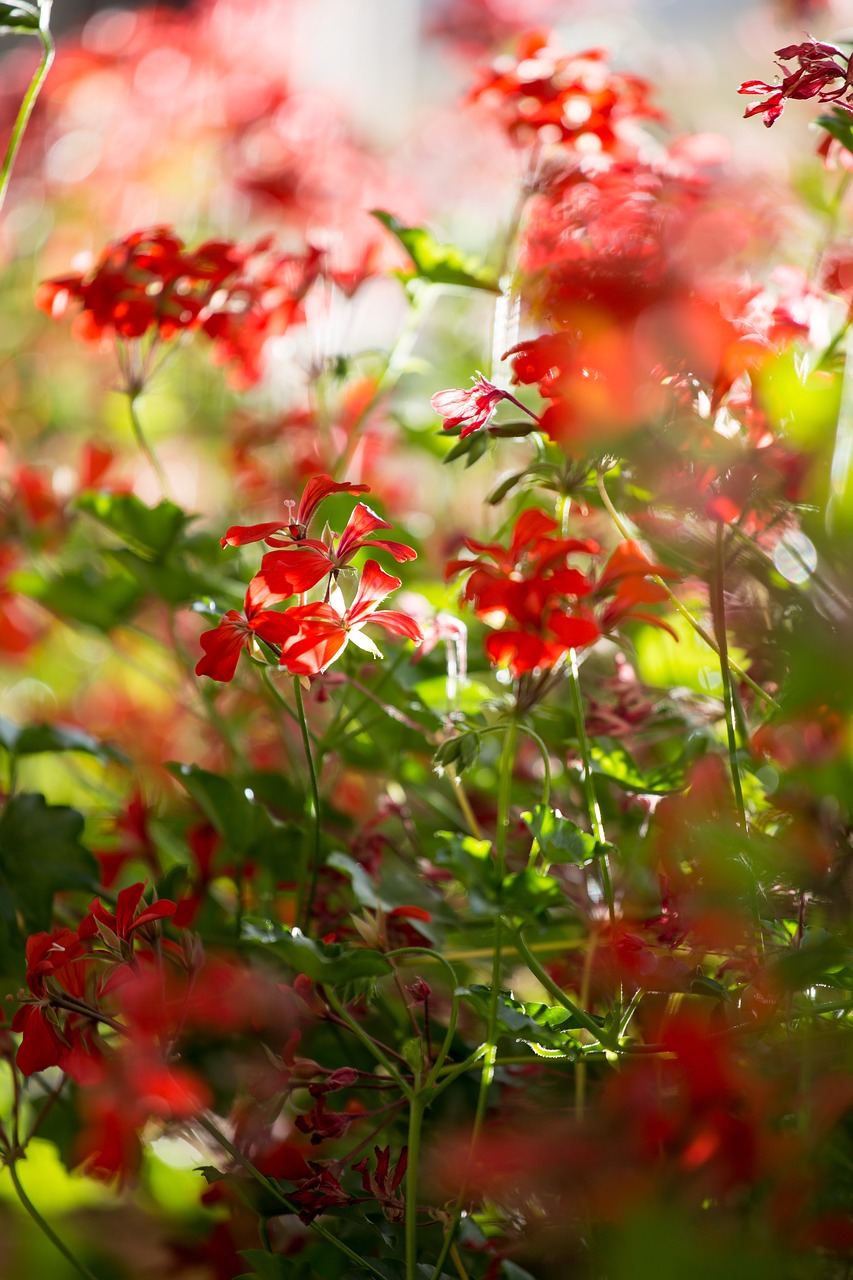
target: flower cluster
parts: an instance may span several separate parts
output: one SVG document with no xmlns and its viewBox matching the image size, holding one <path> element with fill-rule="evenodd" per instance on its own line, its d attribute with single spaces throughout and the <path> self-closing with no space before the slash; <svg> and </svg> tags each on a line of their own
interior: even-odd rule
<svg viewBox="0 0 853 1280">
<path fill-rule="evenodd" d="M 205 655 L 198 664 L 195 672 L 225 683 L 233 679 L 241 650 L 251 648 L 255 635 L 273 647 L 280 667 L 295 675 L 312 676 L 325 671 L 350 642 L 374 656 L 382 655 L 362 629 L 370 622 L 391 633 L 418 642 L 423 638 L 418 624 L 406 614 L 377 608 L 387 595 L 401 585 L 401 580 L 385 572 L 375 560 L 366 561 L 353 599 L 348 605 L 338 583 L 339 574 L 350 568 L 353 557 L 366 547 L 384 550 L 400 563 L 416 558 L 415 550 L 403 544 L 370 536 L 391 526 L 360 502 L 339 537 L 327 532 L 319 539 L 307 537 L 311 519 L 321 501 L 333 493 L 364 492 L 365 486 L 337 482 L 322 474 L 308 481 L 293 521 L 231 527 L 222 539 L 222 544 L 235 546 L 264 541 L 277 549 L 264 555 L 261 568 L 247 589 L 244 615 L 230 610 L 217 628 L 200 636 Z M 326 586 L 322 600 L 293 605 L 281 613 L 269 608 L 297 594 L 301 597 L 325 578 Z"/>
<path fill-rule="evenodd" d="M 269 237 L 243 247 L 227 240 L 211 240 L 190 251 L 169 227 L 156 227 L 135 232 L 108 245 L 92 269 L 43 282 L 36 294 L 36 306 L 57 320 L 74 307 L 78 308 L 73 327 L 77 336 L 86 341 L 127 342 L 144 339 L 163 344 L 186 332 L 201 331 L 212 340 L 216 362 L 233 364 L 242 384 L 249 385 L 260 378 L 263 342 L 304 318 L 301 303 L 320 271 L 321 252 L 310 246 L 303 256 L 276 252 Z"/>
<path fill-rule="evenodd" d="M 663 620 L 636 607 L 666 599 L 666 589 L 648 580 L 653 576 L 674 576 L 665 567 L 650 563 L 635 542 L 619 544 L 596 578 L 569 564 L 569 557 L 580 554 L 590 557 L 601 552 L 595 540 L 556 536 L 558 522 L 536 508 L 524 511 L 516 521 L 508 547 L 465 539 L 467 550 L 477 553 L 473 559 L 455 559 L 446 565 L 445 577 L 468 572 L 462 598 L 492 630 L 485 643 L 487 655 L 494 666 L 507 667 L 515 678 L 527 672 L 553 669 L 571 649 L 583 649 L 631 618 L 667 628 Z"/>
<path fill-rule="evenodd" d="M 749 80 L 742 83 L 737 92 L 752 96 L 767 95 L 763 101 L 748 108 L 745 117 L 761 114 L 766 127 L 771 127 L 780 116 L 788 100 L 806 100 L 814 98 L 823 103 L 831 103 L 843 111 L 853 111 L 853 89 L 849 56 L 833 45 L 813 40 L 787 46 L 777 50 L 775 55 L 784 74 L 780 84 L 772 85 L 760 80 Z M 796 59 L 796 66 L 790 70 L 782 64 Z"/>
</svg>

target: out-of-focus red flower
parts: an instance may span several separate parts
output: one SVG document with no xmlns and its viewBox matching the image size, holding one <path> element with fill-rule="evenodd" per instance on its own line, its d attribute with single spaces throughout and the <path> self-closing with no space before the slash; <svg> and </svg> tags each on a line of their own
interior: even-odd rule
<svg viewBox="0 0 853 1280">
<path fill-rule="evenodd" d="M 748 80 L 739 86 L 738 93 L 746 95 L 767 95 L 763 101 L 748 108 L 745 117 L 762 114 L 764 125 L 770 127 L 781 115 L 787 101 L 816 98 L 823 103 L 830 102 L 842 110 L 853 111 L 853 85 L 850 81 L 849 57 L 834 45 L 812 40 L 795 45 L 789 45 L 774 52 L 783 75 L 781 83 L 772 85 L 760 80 Z M 789 70 L 784 63 L 796 59 L 797 66 Z"/>
<path fill-rule="evenodd" d="M 513 142 L 524 144 L 537 138 L 585 153 L 618 153 L 622 147 L 634 150 L 631 131 L 640 120 L 661 119 L 661 113 L 650 104 L 650 84 L 638 77 L 609 70 L 606 52 L 596 48 L 572 55 L 558 54 L 542 33 L 534 32 L 519 38 L 516 57 L 502 57 L 482 71 L 469 96 L 471 100 L 495 109 Z"/>
<path fill-rule="evenodd" d="M 101 867 L 101 881 L 105 889 L 109 889 L 115 882 L 126 862 L 131 861 L 142 861 L 156 874 L 159 870 L 157 851 L 150 833 L 148 822 L 150 809 L 146 804 L 138 787 L 130 797 L 126 809 L 115 821 L 115 832 L 121 836 L 118 848 L 94 851 Z"/>
</svg>

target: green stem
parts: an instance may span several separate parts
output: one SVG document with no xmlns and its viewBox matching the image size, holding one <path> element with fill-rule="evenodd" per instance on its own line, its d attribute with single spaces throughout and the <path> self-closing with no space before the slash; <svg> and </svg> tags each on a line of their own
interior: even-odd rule
<svg viewBox="0 0 853 1280">
<path fill-rule="evenodd" d="M 606 1048 L 611 1049 L 615 1047 L 603 1034 L 603 1030 L 595 1020 L 568 997 L 539 963 L 525 940 L 521 928 L 514 931 L 515 944 L 531 972 L 545 989 L 565 1008 L 573 1015 L 580 1025 L 592 1035 L 597 1043 L 603 1044 Z"/>
<path fill-rule="evenodd" d="M 297 675 L 294 679 L 294 690 L 296 706 L 310 780 L 313 809 L 313 848 L 310 857 L 310 870 L 305 864 L 305 857 L 303 853 L 299 873 L 297 909 L 297 917 L 302 923 L 302 927 L 307 931 L 311 919 L 318 881 L 320 865 L 321 809 L 318 779 L 313 756 L 301 689 L 300 679 Z M 306 890 L 306 879 L 309 883 Z"/>
<path fill-rule="evenodd" d="M 397 1068 L 373 1040 L 348 1013 L 345 1008 L 332 991 L 324 987 L 323 992 L 324 997 L 339 1018 L 364 1046 L 371 1055 L 387 1072 L 396 1083 L 406 1098 L 410 1100 L 414 1097 L 412 1089 L 402 1076 Z"/>
<path fill-rule="evenodd" d="M 406 1169 L 405 1242 L 406 1280 L 417 1280 L 417 1235 L 418 1185 L 421 1133 L 424 1112 L 428 1103 L 426 1097 L 420 1093 L 415 1093 L 410 1102 L 409 1108 L 408 1145 L 408 1160 Z"/>
<path fill-rule="evenodd" d="M 170 496 L 170 489 L 165 472 L 154 450 L 146 436 L 140 420 L 137 408 L 139 390 L 129 390 L 127 394 L 131 426 L 138 446 L 156 475 L 163 497 L 169 500 Z"/>
<path fill-rule="evenodd" d="M 589 742 L 585 724 L 576 651 L 572 648 L 569 652 L 569 678 L 576 721 L 576 729 L 581 756 L 583 772 L 583 782 L 589 818 L 593 834 L 600 845 L 606 846 L 607 842 L 594 782 Z M 599 857 L 602 884 L 611 928 L 615 927 L 615 904 L 608 855 L 603 848 Z"/>
<path fill-rule="evenodd" d="M 549 805 L 552 779 L 551 774 L 550 756 L 546 745 L 540 735 L 528 725 L 516 720 L 515 725 L 517 731 L 527 734 L 538 746 L 543 763 L 543 777 L 542 804 Z M 477 732 L 481 737 L 491 733 L 500 733 L 504 731 L 505 725 L 496 725 L 484 728 L 472 727 L 472 732 Z"/>
<path fill-rule="evenodd" d="M 268 1193 L 285 1206 L 291 1214 L 298 1215 L 298 1207 L 284 1195 L 273 1180 L 268 1178 L 241 1152 L 232 1144 L 213 1122 L 205 1116 L 200 1116 L 197 1121 L 232 1158 L 244 1168 Z M 381 1280 L 386 1280 L 385 1274 L 372 1265 L 368 1259 L 364 1258 L 348 1246 L 337 1236 L 315 1219 L 310 1224 L 310 1228 L 319 1236 L 343 1253 L 358 1266 L 365 1269 Z"/>
<path fill-rule="evenodd" d="M 719 657 L 720 653 L 718 645 L 714 638 L 679 599 L 665 580 L 655 574 L 650 574 L 651 580 L 666 593 L 668 599 L 675 609 L 694 631 Z M 727 660 L 728 669 L 733 673 L 773 710 L 781 710 L 778 702 L 755 682 L 748 675 L 738 663 L 728 655 Z M 597 477 L 597 483 L 600 495 L 614 525 L 623 538 L 634 539 L 636 535 L 632 533 L 615 508 L 607 492 L 603 476 L 599 473 Z"/>
<path fill-rule="evenodd" d="M 17 114 L 0 171 L 0 210 L 3 207 L 10 183 L 12 170 L 32 113 L 54 58 L 55 52 L 54 42 L 49 29 L 49 23 L 52 0 L 41 0 L 39 15 L 39 28 L 37 34 L 42 46 L 42 54 L 39 64 L 24 96 Z"/>
<path fill-rule="evenodd" d="M 483 1063 L 469 1149 L 469 1160 L 473 1155 L 485 1122 L 489 1090 L 493 1081 L 497 1051 L 497 1016 L 502 966 L 503 920 L 500 916 L 496 922 L 492 964 L 491 986 L 487 1018 L 486 1040 L 483 1049 Z M 516 720 L 511 720 L 507 727 L 500 761 L 497 806 L 495 849 L 496 868 L 498 883 L 502 884 L 505 874 L 507 840 L 512 777 L 518 724 Z M 431 1280 L 439 1280 L 443 1265 L 453 1245 L 461 1217 L 466 1188 L 464 1180 L 456 1199 L 453 1212 Z"/>
<path fill-rule="evenodd" d="M 712 612 L 720 657 L 720 665 L 723 690 L 729 763 L 738 816 L 744 835 L 749 835 L 738 758 L 737 729 L 731 679 L 728 663 L 728 645 L 725 614 L 725 533 L 723 523 L 717 522 L 715 541 L 715 566 L 712 593 Z"/>
<path fill-rule="evenodd" d="M 57 1235 L 29 1199 L 18 1177 L 13 1158 L 7 1165 L 14 1189 L 21 1204 L 36 1225 L 57 1250 L 76 1271 L 87 1280 L 97 1280 L 93 1273 L 82 1263 L 78 1259 Z"/>
</svg>

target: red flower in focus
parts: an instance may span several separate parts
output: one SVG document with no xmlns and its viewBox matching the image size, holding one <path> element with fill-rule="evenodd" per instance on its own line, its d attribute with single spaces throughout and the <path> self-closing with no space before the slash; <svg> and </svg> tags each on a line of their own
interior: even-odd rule
<svg viewBox="0 0 853 1280">
<path fill-rule="evenodd" d="M 790 45 L 774 52 L 784 76 L 781 83 L 774 86 L 759 80 L 748 80 L 739 86 L 738 93 L 746 95 L 768 95 L 765 100 L 747 109 L 745 119 L 761 113 L 765 126 L 770 127 L 781 115 L 788 100 L 804 100 L 816 97 L 821 103 L 832 102 L 841 110 L 853 112 L 853 87 L 849 57 L 833 45 L 810 40 L 797 45 Z M 796 58 L 797 65 L 792 71 L 782 64 Z"/>
<path fill-rule="evenodd" d="M 349 642 L 378 658 L 381 654 L 373 642 L 361 632 L 367 623 L 379 625 L 392 634 L 406 637 L 417 643 L 423 638 L 420 628 L 412 618 L 400 612 L 376 609 L 382 600 L 401 585 L 401 580 L 384 572 L 376 561 L 370 560 L 365 565 L 356 596 L 350 607 L 346 606 L 339 588 L 332 590 L 330 601 L 293 607 L 283 615 L 296 625 L 296 633 L 282 645 L 281 666 L 296 675 L 315 675 L 323 671 L 338 657 Z"/>
<path fill-rule="evenodd" d="M 329 573 L 335 573 L 347 566 L 358 551 L 366 547 L 376 548 L 388 552 L 401 564 L 417 557 L 413 548 L 395 541 L 374 538 L 368 535 L 393 527 L 362 503 L 358 503 L 337 543 L 330 537 L 329 541 L 303 538 L 291 549 L 273 551 L 264 556 L 259 577 L 271 592 L 301 593 L 307 591 Z"/>
<path fill-rule="evenodd" d="M 461 426 L 460 438 L 464 438 L 475 431 L 486 427 L 493 417 L 501 400 L 508 400 L 526 412 L 526 408 L 510 393 L 499 388 L 477 373 L 473 379 L 474 385 L 471 389 L 451 389 L 438 392 L 431 397 L 431 405 L 444 420 L 444 430 L 450 430 Z"/>
<path fill-rule="evenodd" d="M 226 613 L 218 627 L 201 635 L 200 642 L 205 656 L 196 664 L 195 675 L 207 675 L 220 682 L 228 682 L 234 678 L 241 650 L 250 649 L 256 635 L 271 645 L 281 646 L 295 634 L 296 629 L 288 614 L 266 609 L 265 605 L 280 602 L 293 592 L 289 590 L 276 594 L 271 592 L 263 581 L 257 577 L 250 583 L 246 595 L 244 616 L 232 609 Z"/>
<path fill-rule="evenodd" d="M 311 478 L 306 485 L 299 503 L 295 518 L 286 522 L 270 522 L 249 526 L 231 526 L 221 540 L 221 546 L 236 546 L 264 540 L 271 546 L 286 546 L 290 542 L 299 542 L 305 540 L 310 521 L 320 502 L 329 495 L 336 493 L 361 493 L 369 491 L 369 487 L 348 482 L 338 483 L 325 473 Z M 275 538 L 274 534 L 286 534 L 285 540 L 280 541 Z"/>
<path fill-rule="evenodd" d="M 128 952 L 132 951 L 134 935 L 156 921 L 171 917 L 175 913 L 176 903 L 167 899 L 160 899 L 139 911 L 145 884 L 141 882 L 121 890 L 117 897 L 115 912 L 108 911 L 97 897 L 90 904 L 89 913 L 80 924 L 78 931 L 79 939 L 84 940 L 97 938 L 107 939 Z"/>
</svg>

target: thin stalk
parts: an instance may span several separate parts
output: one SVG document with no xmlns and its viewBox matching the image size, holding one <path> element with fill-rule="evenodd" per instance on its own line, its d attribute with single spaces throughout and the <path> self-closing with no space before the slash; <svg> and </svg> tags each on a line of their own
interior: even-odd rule
<svg viewBox="0 0 853 1280">
<path fill-rule="evenodd" d="M 408 1159 L 406 1169 L 406 1197 L 404 1230 L 405 1234 L 405 1252 L 406 1280 L 417 1280 L 417 1232 L 418 1186 L 420 1147 L 423 1117 L 428 1101 L 422 1093 L 416 1092 L 409 1102 L 409 1121 L 407 1142 L 408 1150 Z"/>
<path fill-rule="evenodd" d="M 14 1159 L 10 1159 L 7 1166 L 14 1189 L 22 1206 L 39 1229 L 73 1268 L 86 1280 L 97 1280 L 96 1276 L 80 1261 L 58 1236 L 29 1199 L 18 1177 Z"/>
<path fill-rule="evenodd" d="M 565 1008 L 572 1014 L 582 1027 L 594 1037 L 595 1041 L 610 1049 L 615 1048 L 603 1034 L 603 1030 L 590 1015 L 572 1001 L 553 980 L 543 967 L 538 962 L 523 936 L 522 929 L 514 931 L 515 944 L 531 972 L 545 989 Z"/>
<path fill-rule="evenodd" d="M 651 580 L 665 592 L 670 602 L 679 614 L 718 657 L 720 656 L 719 646 L 714 638 L 679 599 L 665 580 L 652 573 Z M 779 703 L 751 678 L 729 654 L 727 660 L 728 669 L 733 673 L 773 710 L 780 710 Z M 616 529 L 625 539 L 633 539 L 635 536 L 622 519 L 613 504 L 605 487 L 603 476 L 599 473 L 597 477 L 597 485 L 604 504 Z"/>
<path fill-rule="evenodd" d="M 200 1116 L 197 1121 L 232 1158 L 238 1163 L 271 1195 L 286 1207 L 289 1212 L 294 1215 L 298 1213 L 298 1207 L 283 1194 L 274 1180 L 268 1178 L 241 1152 L 227 1138 L 212 1121 L 205 1116 Z M 379 1271 L 372 1263 L 345 1244 L 339 1237 L 316 1220 L 310 1223 L 311 1230 L 343 1253 L 358 1266 L 365 1269 L 381 1280 L 386 1280 L 384 1273 Z"/>
<path fill-rule="evenodd" d="M 52 0 L 41 0 L 39 15 L 39 28 L 37 34 L 42 46 L 42 52 L 39 64 L 25 94 L 18 111 L 0 170 L 0 210 L 3 207 L 10 183 L 12 171 L 27 127 L 35 105 L 55 56 L 55 45 L 49 29 L 49 23 Z"/>
<path fill-rule="evenodd" d="M 411 1100 L 413 1096 L 412 1089 L 402 1076 L 397 1068 L 373 1040 L 347 1012 L 341 1003 L 328 988 L 323 988 L 324 997 L 339 1018 L 363 1045 L 375 1060 L 387 1071 L 389 1075 L 396 1083 L 406 1098 Z"/>
<path fill-rule="evenodd" d="M 302 923 L 302 927 L 307 930 L 310 923 L 318 882 L 320 862 L 321 808 L 319 787 L 304 707 L 300 679 L 297 675 L 293 681 L 296 706 L 310 780 L 313 809 L 313 846 L 310 858 L 310 868 L 306 866 L 304 853 L 300 861 L 297 906 L 297 917 Z M 306 890 L 306 879 L 309 883 Z"/>
<path fill-rule="evenodd" d="M 737 727 L 728 658 L 728 644 L 725 613 L 725 535 L 723 523 L 718 521 L 716 529 L 715 546 L 715 564 L 712 594 L 712 611 L 720 657 L 720 665 L 723 690 L 729 762 L 733 788 L 740 825 L 745 836 L 749 834 L 743 794 L 738 756 Z"/>
<path fill-rule="evenodd" d="M 493 1081 L 497 1051 L 497 1016 L 502 966 L 503 920 L 500 916 L 496 923 L 492 962 L 491 986 L 487 1018 L 486 1042 L 483 1051 L 483 1063 L 469 1149 L 469 1160 L 473 1155 L 485 1121 L 489 1090 Z M 518 723 L 511 719 L 507 728 L 502 751 L 499 772 L 495 845 L 495 854 L 498 882 L 502 883 L 505 873 L 510 797 Z M 460 1220 L 466 1188 L 464 1180 L 456 1199 L 452 1215 L 431 1280 L 439 1280 L 443 1265 L 454 1243 Z"/>
<path fill-rule="evenodd" d="M 569 678 L 576 721 L 576 728 L 582 761 L 584 790 L 592 833 L 603 847 L 607 842 L 594 782 L 589 742 L 585 724 L 576 651 L 572 648 L 569 652 Z M 602 850 L 599 857 L 602 884 L 611 928 L 615 927 L 615 904 L 608 856 L 606 850 Z"/>
<path fill-rule="evenodd" d="M 165 472 L 154 450 L 146 436 L 140 420 L 137 408 L 139 390 L 132 390 L 127 392 L 130 422 L 138 446 L 154 472 L 157 478 L 164 498 L 170 499 L 170 489 Z"/>
<path fill-rule="evenodd" d="M 482 840 L 483 834 L 472 808 L 463 783 L 451 765 L 446 770 L 447 775 L 451 781 L 454 795 L 471 834 L 477 840 Z"/>
</svg>

